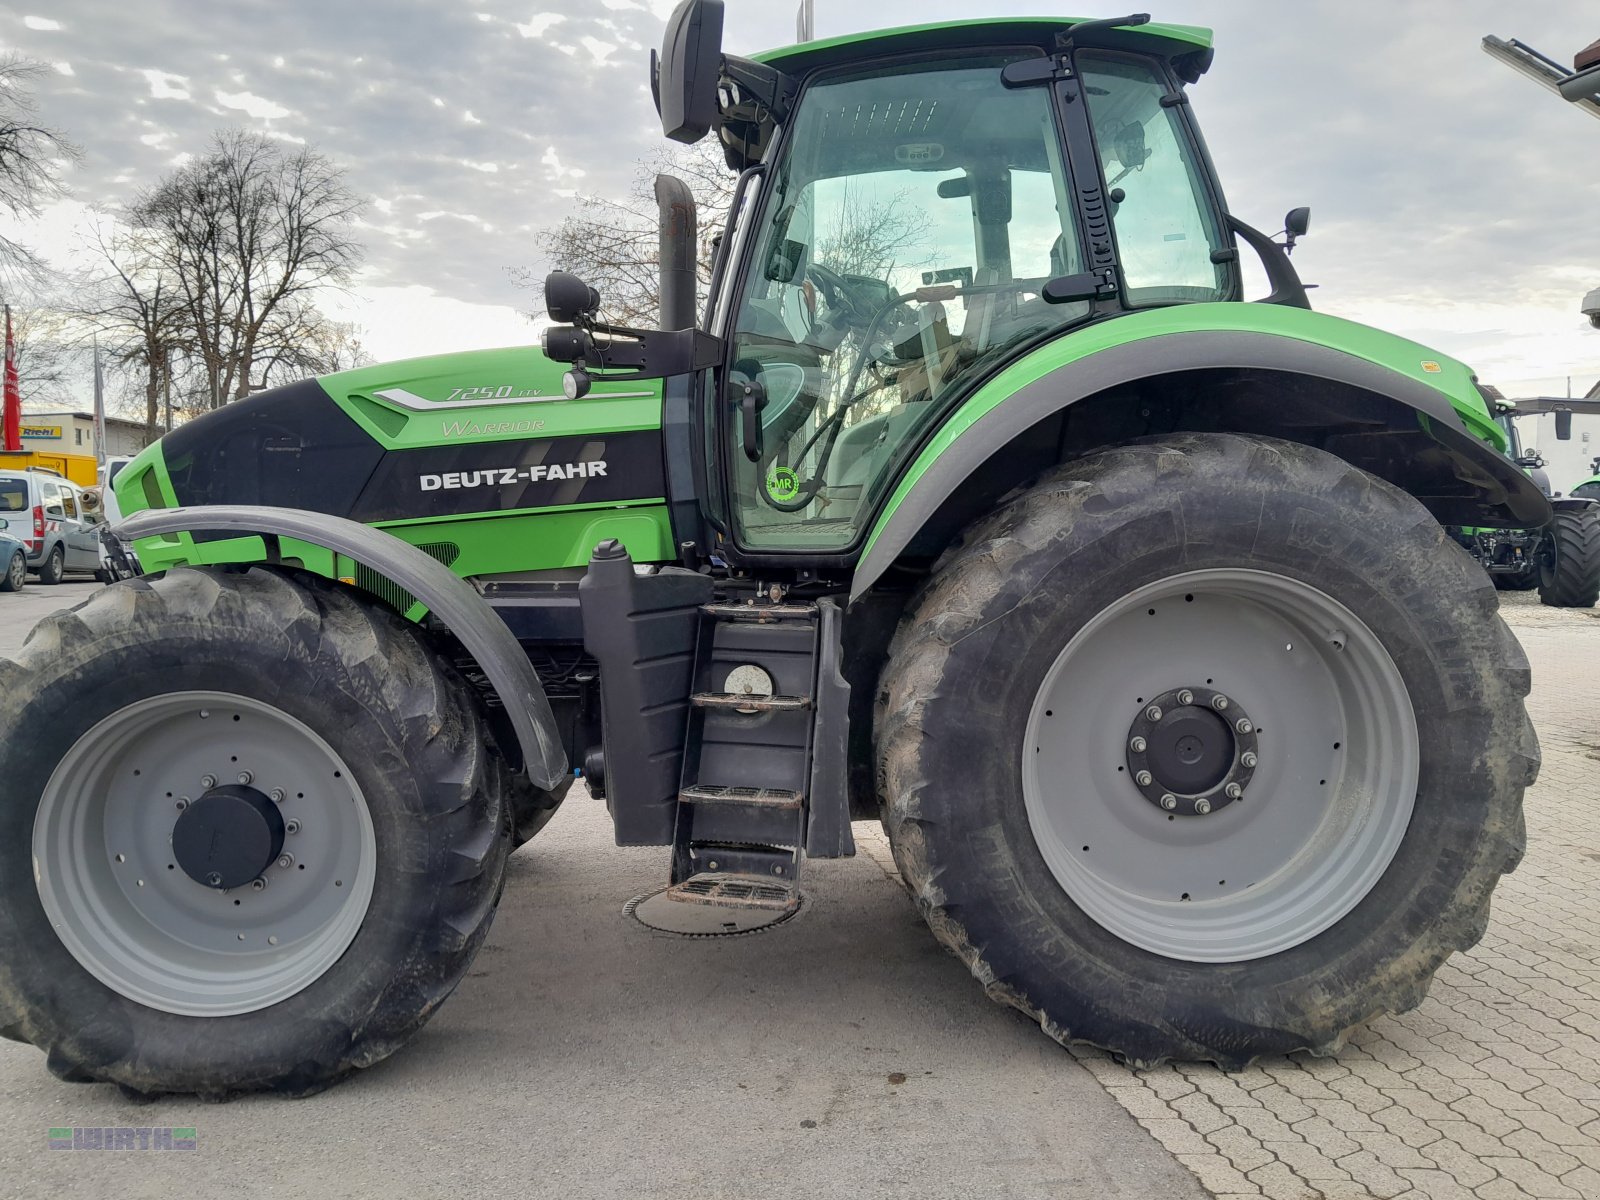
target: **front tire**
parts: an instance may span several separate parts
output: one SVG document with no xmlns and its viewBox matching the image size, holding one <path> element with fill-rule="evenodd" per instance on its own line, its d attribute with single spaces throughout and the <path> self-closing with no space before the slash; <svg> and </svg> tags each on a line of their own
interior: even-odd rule
<svg viewBox="0 0 1600 1200">
<path fill-rule="evenodd" d="M 1592 608 L 1600 598 L 1600 505 L 1590 505 L 1578 510 L 1558 509 L 1547 531 L 1548 544 L 1539 569 L 1538 585 L 1541 603 L 1547 606 L 1569 608 Z"/>
<path fill-rule="evenodd" d="M 334 585 L 257 568 L 244 572 L 182 569 L 109 587 L 75 610 L 48 617 L 28 638 L 16 663 L 0 663 L 0 988 L 0 1033 L 45 1049 L 50 1069 L 63 1079 L 109 1081 L 137 1094 L 195 1093 L 211 1099 L 263 1089 L 303 1096 L 388 1056 L 414 1034 L 459 982 L 488 931 L 503 880 L 509 829 L 504 777 L 469 689 L 399 616 Z M 268 847 L 233 881 L 206 847 L 248 844 L 264 828 Z M 197 843 L 181 834 L 221 811 L 225 837 Z"/>
<path fill-rule="evenodd" d="M 1355 1025 L 1419 1004 L 1438 965 L 1482 936 L 1493 886 L 1523 852 L 1522 793 L 1537 772 L 1538 746 L 1521 701 L 1531 682 L 1525 656 L 1498 617 L 1495 592 L 1481 569 L 1412 498 L 1321 451 L 1275 440 L 1227 435 L 1178 435 L 1110 450 L 1054 470 L 971 529 L 942 559 L 901 622 L 881 689 L 877 736 L 884 815 L 899 867 L 937 937 L 964 959 L 992 996 L 1035 1017 L 1057 1041 L 1094 1043 L 1141 1067 L 1175 1057 L 1239 1068 L 1263 1054 L 1336 1051 Z M 1190 732 L 1158 745 L 1164 721 L 1182 718 Z"/>
<path fill-rule="evenodd" d="M 26 558 L 23 550 L 18 550 L 12 556 L 3 575 L 0 575 L 0 592 L 19 592 L 26 586 L 27 573 Z"/>
</svg>

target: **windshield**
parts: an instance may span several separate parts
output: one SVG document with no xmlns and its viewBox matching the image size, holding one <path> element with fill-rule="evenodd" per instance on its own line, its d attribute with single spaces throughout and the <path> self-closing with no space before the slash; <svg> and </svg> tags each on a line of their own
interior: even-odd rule
<svg viewBox="0 0 1600 1200">
<path fill-rule="evenodd" d="M 1048 89 L 1006 90 L 999 75 L 1010 54 L 842 75 L 808 87 L 765 191 L 746 288 L 732 331 L 734 384 L 746 379 L 758 388 L 749 419 L 737 414 L 731 431 L 735 521 L 741 545 L 840 550 L 848 546 L 920 432 L 986 370 L 1020 345 L 1087 315 L 1087 303 L 1048 304 L 1039 296 L 1045 281 L 1083 270 Z"/>
</svg>

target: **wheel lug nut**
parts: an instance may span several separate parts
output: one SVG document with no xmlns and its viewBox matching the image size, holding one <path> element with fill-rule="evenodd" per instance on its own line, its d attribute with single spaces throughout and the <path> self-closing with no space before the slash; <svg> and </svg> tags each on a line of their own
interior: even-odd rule
<svg viewBox="0 0 1600 1200">
<path fill-rule="evenodd" d="M 1143 770 L 1138 772 L 1135 778 L 1139 786 L 1143 787 L 1150 786 L 1153 781 L 1153 775 L 1147 770 Z"/>
<path fill-rule="evenodd" d="M 188 797 L 181 797 L 175 802 L 175 806 L 178 811 L 182 811 L 186 809 L 190 802 Z"/>
<path fill-rule="evenodd" d="M 1211 803 L 1203 798 L 1195 802 L 1195 812 L 1200 815 L 1207 815 L 1211 810 Z"/>
<path fill-rule="evenodd" d="M 240 785 L 249 785 L 253 779 L 252 773 L 248 771 L 244 771 L 239 773 L 237 778 Z"/>
<path fill-rule="evenodd" d="M 270 799 L 275 803 L 282 804 L 286 797 L 286 793 L 281 789 L 273 789 L 270 794 Z"/>
<path fill-rule="evenodd" d="M 1176 796 L 1170 793 L 1165 793 L 1160 799 L 1161 808 L 1170 811 L 1176 808 L 1177 804 L 1177 800 Z"/>
<path fill-rule="evenodd" d="M 1253 751 L 1246 751 L 1241 757 L 1241 762 L 1244 767 L 1249 768 L 1254 768 L 1258 762 L 1258 757 Z"/>
<path fill-rule="evenodd" d="M 1162 718 L 1162 709 L 1157 705 L 1152 704 L 1146 709 L 1145 714 L 1148 719 L 1152 722 L 1159 722 Z"/>
<path fill-rule="evenodd" d="M 1186 689 L 1178 692 L 1176 697 L 1180 705 L 1189 705 L 1193 703 L 1194 699 L 1194 693 Z"/>
<path fill-rule="evenodd" d="M 213 887 L 220 887 L 223 881 L 222 877 L 219 873 L 213 872 L 207 875 L 207 884 Z"/>
<path fill-rule="evenodd" d="M 296 834 L 300 831 L 301 827 L 298 821 L 292 819 L 286 822 L 286 832 L 291 835 Z"/>
<path fill-rule="evenodd" d="M 1243 790 L 1241 786 L 1236 782 L 1230 782 L 1225 789 L 1225 793 L 1230 799 L 1237 800 L 1242 796 Z"/>
<path fill-rule="evenodd" d="M 295 862 L 293 855 L 285 852 L 278 857 L 276 864 L 279 868 L 287 869 L 293 866 Z"/>
<path fill-rule="evenodd" d="M 1131 739 L 1129 745 L 1131 751 L 1135 753 L 1143 753 L 1147 747 L 1146 739 L 1140 736 L 1136 736 Z"/>
<path fill-rule="evenodd" d="M 259 892 L 265 890 L 268 885 L 268 881 L 263 877 L 259 877 L 252 881 L 250 885 L 253 890 Z"/>
<path fill-rule="evenodd" d="M 217 785 L 218 781 L 215 776 L 207 774 L 202 777 L 200 782 L 203 788 L 207 790 L 214 789 Z"/>
<path fill-rule="evenodd" d="M 1247 718 L 1241 718 L 1235 723 L 1235 727 L 1240 734 L 1250 734 L 1254 728 L 1252 723 Z"/>
<path fill-rule="evenodd" d="M 1219 694 L 1212 699 L 1212 706 L 1219 711 L 1225 711 L 1228 707 L 1230 702 L 1226 696 Z"/>
</svg>

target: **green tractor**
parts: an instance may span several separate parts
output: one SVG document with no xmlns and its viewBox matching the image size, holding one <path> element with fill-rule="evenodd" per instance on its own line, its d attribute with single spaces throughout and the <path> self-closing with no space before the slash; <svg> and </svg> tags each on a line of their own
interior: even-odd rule
<svg viewBox="0 0 1600 1200">
<path fill-rule="evenodd" d="M 1600 413 L 1600 401 L 1538 397 L 1513 401 L 1494 398 L 1493 409 L 1505 437 L 1507 456 L 1524 470 L 1550 501 L 1552 512 L 1548 525 L 1524 529 L 1456 527 L 1449 532 L 1483 566 L 1497 589 L 1504 591 L 1528 591 L 1537 587 L 1541 603 L 1551 607 L 1592 608 L 1600 599 L 1600 480 L 1585 481 L 1564 498 L 1553 490 L 1544 459 L 1535 451 L 1523 452 L 1514 416 L 1555 413 L 1557 440 L 1570 440 L 1573 412 Z"/>
<path fill-rule="evenodd" d="M 46 620 L 0 676 L 0 1032 L 40 1047 L 62 1079 L 110 1081 L 135 1094 L 311 1093 L 396 1051 L 458 985 L 487 934 L 512 849 L 539 831 L 580 773 L 625 846 L 662 846 L 663 890 L 638 906 L 659 926 L 760 926 L 804 904 L 806 862 L 854 853 L 853 821 L 882 821 L 905 883 L 932 930 L 996 1000 L 1024 1011 L 1057 1041 L 1097 1044 L 1133 1064 L 1336 1052 L 1354 1026 L 1419 1003 L 1437 966 L 1484 933 L 1492 889 L 1523 853 L 1522 797 L 1540 758 L 1523 702 L 1531 675 L 1486 576 L 1444 527 L 1543 527 L 1550 502 L 1515 464 L 1468 367 L 1407 340 L 1312 311 L 1283 244 L 1232 215 L 1188 101 L 1214 54 L 1207 30 L 1126 19 L 987 19 L 808 42 L 748 58 L 723 52 L 719 0 L 688 0 L 671 16 L 653 82 L 667 137 L 718 140 L 739 183 L 704 306 L 695 295 L 696 206 L 681 182 L 660 179 L 661 328 L 611 326 L 583 281 L 553 274 L 545 345 L 368 367 L 264 392 L 178 428 L 122 471 L 116 486 L 144 574 Z M 1272 294 L 1245 303 L 1241 256 L 1259 257 Z"/>
</svg>

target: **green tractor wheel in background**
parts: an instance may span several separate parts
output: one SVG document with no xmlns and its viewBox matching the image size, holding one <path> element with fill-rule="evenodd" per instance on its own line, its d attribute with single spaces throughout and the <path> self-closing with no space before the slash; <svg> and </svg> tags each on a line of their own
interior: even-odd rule
<svg viewBox="0 0 1600 1200">
<path fill-rule="evenodd" d="M 1570 608 L 1592 608 L 1600 598 L 1600 504 L 1591 504 L 1581 509 L 1557 509 L 1552 523 L 1545 532 L 1545 544 L 1539 559 L 1537 582 L 1541 602 L 1547 606 Z"/>
</svg>

